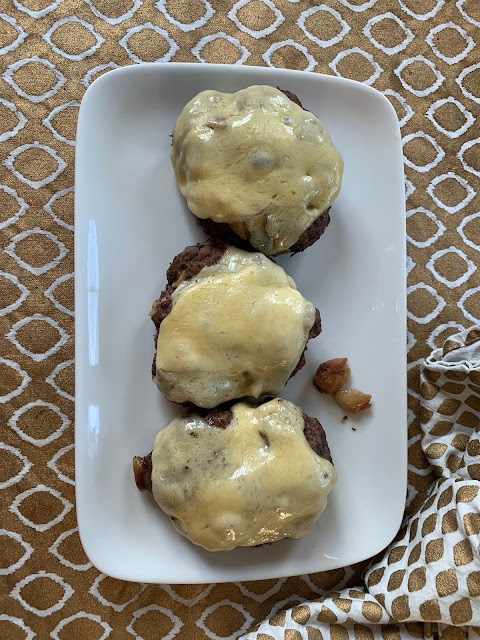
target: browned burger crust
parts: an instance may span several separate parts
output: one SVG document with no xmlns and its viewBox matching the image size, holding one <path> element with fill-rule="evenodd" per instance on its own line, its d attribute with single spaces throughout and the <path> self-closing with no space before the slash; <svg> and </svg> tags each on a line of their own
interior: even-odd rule
<svg viewBox="0 0 480 640">
<path fill-rule="evenodd" d="M 216 222 L 209 218 L 202 219 L 195 216 L 197 225 L 211 238 L 220 239 L 228 243 L 237 247 L 248 251 L 252 251 L 252 246 L 248 241 L 241 238 L 234 232 L 230 225 L 226 223 Z"/>
<path fill-rule="evenodd" d="M 325 432 L 320 422 L 315 418 L 307 416 L 304 412 L 304 434 L 307 441 L 313 451 L 319 456 L 333 463 Z M 133 468 L 135 481 L 137 488 L 141 491 L 152 491 L 152 451 L 146 457 L 137 456 L 133 457 Z M 233 417 L 232 411 L 224 410 L 212 409 L 201 414 L 197 412 L 211 427 L 226 429 Z M 192 436 L 196 432 L 192 432 Z"/>
<path fill-rule="evenodd" d="M 281 89 L 281 88 L 277 86 L 277 89 L 280 91 L 290 100 L 306 111 L 308 111 L 303 106 L 300 100 L 296 94 L 288 90 Z"/>
<path fill-rule="evenodd" d="M 304 349 L 298 362 L 290 377 L 291 379 L 306 363 L 306 353 L 308 345 L 308 340 L 315 338 L 320 334 L 322 329 L 320 313 L 318 309 L 315 309 L 315 321 L 309 333 L 308 339 Z"/>
<path fill-rule="evenodd" d="M 223 429 L 227 427 L 230 423 L 233 418 L 233 413 L 228 409 L 217 407 L 217 408 L 206 410 L 202 408 L 196 408 L 196 413 L 202 417 L 206 421 L 209 426 Z"/>
<path fill-rule="evenodd" d="M 218 238 L 211 238 L 203 242 L 186 248 L 174 258 L 167 272 L 167 283 L 158 300 L 153 303 L 151 317 L 156 329 L 154 338 L 155 350 L 152 365 L 152 377 L 156 376 L 156 354 L 158 335 L 161 323 L 172 309 L 172 301 L 171 297 L 178 282 L 194 278 L 204 267 L 212 266 L 220 261 L 229 245 L 225 241 Z M 315 321 L 309 333 L 308 340 L 317 337 L 321 331 L 321 323 L 320 312 L 316 309 Z M 297 365 L 290 377 L 294 376 L 305 364 L 305 353 L 307 349 L 306 345 Z"/>
<path fill-rule="evenodd" d="M 252 250 L 252 247 L 248 241 L 241 238 L 233 231 L 229 224 L 225 223 L 218 223 L 208 218 L 204 219 L 196 218 L 196 222 L 209 237 L 221 240 L 245 250 Z M 311 224 L 300 236 L 296 242 L 287 250 L 278 254 L 279 255 L 291 253 L 293 255 L 302 252 L 316 242 L 322 236 L 330 222 L 329 208 L 319 216 Z"/>
<path fill-rule="evenodd" d="M 293 255 L 301 252 L 312 245 L 322 236 L 330 222 L 329 207 L 319 216 L 313 222 L 300 236 L 298 240 L 284 253 L 290 253 Z"/>
<path fill-rule="evenodd" d="M 303 416 L 304 418 L 304 434 L 312 450 L 321 457 L 327 460 L 333 465 L 333 461 L 324 429 L 320 422 L 315 418 L 307 416 L 304 412 Z"/>
</svg>

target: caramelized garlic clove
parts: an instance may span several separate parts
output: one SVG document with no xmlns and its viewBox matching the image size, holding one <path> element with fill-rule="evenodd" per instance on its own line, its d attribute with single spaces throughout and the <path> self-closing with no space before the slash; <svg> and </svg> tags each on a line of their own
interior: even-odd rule
<svg viewBox="0 0 480 640">
<path fill-rule="evenodd" d="M 315 387 L 322 393 L 326 393 L 332 395 L 336 393 L 348 380 L 350 376 L 350 369 L 347 363 L 347 358 L 336 358 L 322 363 L 318 368 L 315 375 L 314 382 Z"/>
<path fill-rule="evenodd" d="M 372 396 L 357 389 L 348 389 L 337 391 L 334 395 L 335 400 L 342 409 L 350 413 L 356 413 L 372 406 L 370 402 Z"/>
</svg>

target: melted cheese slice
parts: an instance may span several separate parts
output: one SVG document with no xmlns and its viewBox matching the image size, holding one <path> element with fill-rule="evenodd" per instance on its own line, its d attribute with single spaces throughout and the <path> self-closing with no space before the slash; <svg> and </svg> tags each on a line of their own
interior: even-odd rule
<svg viewBox="0 0 480 640">
<path fill-rule="evenodd" d="M 274 255 L 288 250 L 300 236 L 333 202 L 339 193 L 343 172 L 343 161 L 326 128 L 314 115 L 295 104 L 280 91 L 270 86 L 251 86 L 231 95 L 210 90 L 198 94 L 183 109 L 174 127 L 171 159 L 177 182 L 190 210 L 198 217 L 230 224 L 237 234 L 248 239 L 254 247 L 268 255 Z"/>
<path fill-rule="evenodd" d="M 315 521 L 326 507 L 328 494 L 338 479 L 333 465 L 313 452 L 303 434 L 304 422 L 302 411 L 289 401 L 277 398 L 256 408 L 240 402 L 232 407 L 233 419 L 225 429 L 211 427 L 196 415 L 185 418 L 177 418 L 156 436 L 152 457 L 152 472 L 153 494 L 157 503 L 171 518 L 178 531 L 195 543 L 211 551 L 229 550 L 239 546 L 253 546 L 286 538 L 299 538 L 306 535 Z"/>
<path fill-rule="evenodd" d="M 315 307 L 296 290 L 295 283 L 282 268 L 260 253 L 251 253 L 230 246 L 219 262 L 212 266 L 203 268 L 196 277 L 180 284 L 172 295 L 172 310 L 161 323 L 158 337 L 156 361 L 156 383 L 169 399 L 179 403 L 190 402 L 201 407 L 211 408 L 229 400 L 246 396 L 258 397 L 263 394 L 279 395 L 300 359 L 315 319 Z"/>
</svg>

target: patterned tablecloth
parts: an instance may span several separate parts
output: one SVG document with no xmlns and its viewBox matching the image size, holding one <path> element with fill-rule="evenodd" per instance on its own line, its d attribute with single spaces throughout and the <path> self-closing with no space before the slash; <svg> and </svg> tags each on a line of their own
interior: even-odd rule
<svg viewBox="0 0 480 640">
<path fill-rule="evenodd" d="M 466 630 L 413 622 L 420 619 L 460 625 L 478 625 L 480 612 L 468 599 L 480 595 L 478 540 L 480 506 L 469 513 L 464 535 L 448 559 L 442 541 L 455 524 L 455 504 L 474 503 L 480 478 L 479 465 L 467 466 L 473 482 L 462 493 L 455 482 L 433 508 L 434 493 L 446 476 L 465 468 L 465 448 L 478 458 L 480 447 L 465 435 L 446 444 L 435 441 L 458 422 L 471 431 L 478 427 L 478 379 L 466 394 L 435 370 L 423 370 L 420 396 L 420 361 L 452 334 L 480 322 L 480 215 L 479 211 L 480 143 L 477 115 L 480 101 L 480 1 L 468 0 L 290 0 L 81 0 L 0 0 L 0 240 L 0 398 L 2 435 L 0 444 L 1 572 L 0 638 L 106 639 L 237 638 L 267 617 L 275 616 L 250 636 L 261 640 L 310 638 L 399 638 L 398 620 L 404 637 L 422 637 L 436 631 L 451 639 L 466 637 Z M 365 82 L 383 92 L 395 107 L 402 129 L 405 158 L 408 238 L 409 478 L 406 529 L 417 550 L 408 554 L 399 542 L 389 551 L 388 562 L 399 563 L 399 570 L 369 569 L 368 590 L 361 574 L 368 564 L 314 575 L 242 584 L 186 586 L 146 585 L 120 582 L 99 574 L 84 555 L 76 529 L 73 458 L 74 418 L 73 205 L 75 129 L 79 104 L 90 82 L 112 68 L 146 61 L 189 61 L 274 66 L 333 74 Z M 429 407 L 438 393 L 460 393 L 463 397 Z M 409 607 L 409 595 L 420 589 L 427 592 L 419 607 Z M 301 602 L 317 599 L 328 591 L 335 591 L 312 611 Z M 435 512 L 454 500 L 439 530 Z M 425 585 L 425 573 L 434 561 L 443 563 Z M 470 401 L 469 408 L 458 417 L 459 403 Z M 420 565 L 408 574 L 411 561 Z M 444 459 L 452 445 L 457 452 Z"/>
</svg>

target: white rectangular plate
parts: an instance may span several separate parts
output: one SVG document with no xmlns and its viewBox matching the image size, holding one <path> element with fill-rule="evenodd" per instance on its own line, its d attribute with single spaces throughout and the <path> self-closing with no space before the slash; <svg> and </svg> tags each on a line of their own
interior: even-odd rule
<svg viewBox="0 0 480 640">
<path fill-rule="evenodd" d="M 113 71 L 96 80 L 86 93 L 80 109 L 77 140 L 75 199 L 76 357 L 76 498 L 81 540 L 92 563 L 108 575 L 126 580 L 165 583 L 200 583 L 263 579 L 314 572 L 346 566 L 374 555 L 390 542 L 400 526 L 406 494 L 406 398 L 405 221 L 403 173 L 400 134 L 395 112 L 385 97 L 370 87 L 344 79 L 294 71 L 250 67 L 172 63 L 133 66 Z M 209 553 L 180 537 L 150 495 L 138 493 L 133 478 L 132 457 L 150 452 L 156 433 L 168 424 L 176 410 L 152 384 L 153 326 L 147 313 L 165 285 L 165 272 L 174 255 L 204 238 L 177 189 L 169 159 L 170 135 L 178 114 L 189 99 L 206 88 L 232 92 L 252 84 L 269 84 L 293 91 L 323 121 L 344 158 L 345 170 L 341 194 L 332 207 L 332 221 L 322 239 L 302 254 L 277 260 L 295 280 L 300 291 L 320 309 L 324 332 L 308 345 L 307 364 L 288 384 L 283 395 L 302 407 L 307 414 L 318 417 L 326 430 L 339 480 L 329 498 L 328 507 L 307 537 L 298 541 L 287 540 L 259 548 Z M 352 369 L 351 384 L 373 395 L 373 408 L 343 422 L 343 414 L 331 398 L 319 394 L 312 386 L 314 372 L 321 361 L 347 355 Z"/>
</svg>

